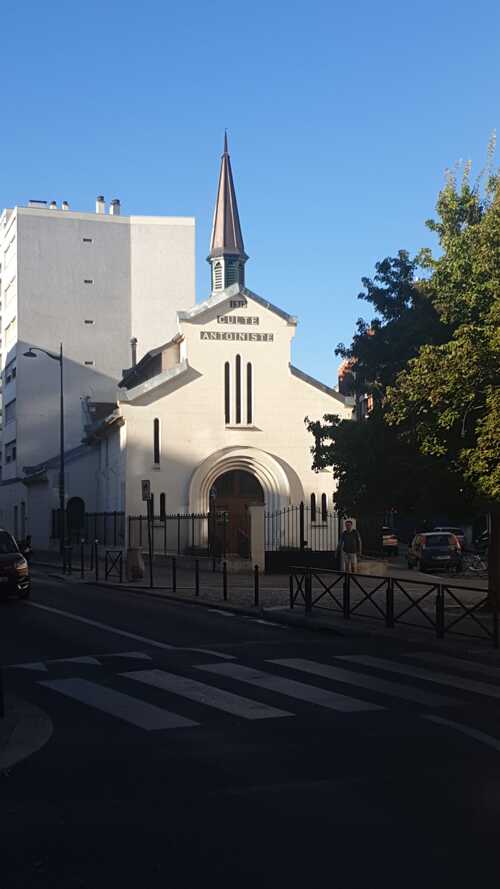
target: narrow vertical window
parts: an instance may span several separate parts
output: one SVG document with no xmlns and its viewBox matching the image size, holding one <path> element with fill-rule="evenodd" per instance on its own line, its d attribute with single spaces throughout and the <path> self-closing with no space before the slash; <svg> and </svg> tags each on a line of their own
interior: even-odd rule
<svg viewBox="0 0 500 889">
<path fill-rule="evenodd" d="M 321 497 L 321 514 L 322 522 L 327 522 L 328 515 L 327 504 L 327 497 L 326 493 L 323 493 Z"/>
<path fill-rule="evenodd" d="M 230 423 L 230 366 L 229 362 L 225 362 L 224 371 L 224 392 L 225 414 L 225 423 L 228 424 Z"/>
<path fill-rule="evenodd" d="M 250 424 L 253 422 L 253 418 L 252 401 L 253 397 L 252 388 L 252 366 L 249 361 L 247 364 L 247 423 Z"/>
<path fill-rule="evenodd" d="M 160 422 L 158 418 L 155 418 L 153 424 L 153 460 L 154 464 L 159 466 L 160 462 Z"/>
<path fill-rule="evenodd" d="M 235 378 L 236 400 L 236 424 L 241 424 L 241 359 L 240 355 L 237 355 L 235 365 Z"/>
<path fill-rule="evenodd" d="M 311 513 L 311 522 L 316 522 L 316 497 L 314 493 L 312 493 L 310 497 Z"/>
<path fill-rule="evenodd" d="M 160 495 L 160 520 L 164 520 L 166 516 L 166 496 L 164 492 L 163 491 Z"/>
</svg>

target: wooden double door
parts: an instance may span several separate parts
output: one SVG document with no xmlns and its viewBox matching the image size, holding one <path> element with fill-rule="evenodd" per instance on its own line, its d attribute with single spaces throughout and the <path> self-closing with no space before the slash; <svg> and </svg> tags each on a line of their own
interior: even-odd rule
<svg viewBox="0 0 500 889">
<path fill-rule="evenodd" d="M 256 477 L 250 473 L 243 470 L 233 470 L 224 474 L 217 479 L 210 492 L 210 508 L 212 524 L 212 550 L 217 556 L 228 557 L 250 558 L 251 554 L 250 523 L 249 507 L 253 505 L 264 505 L 263 491 Z"/>
</svg>

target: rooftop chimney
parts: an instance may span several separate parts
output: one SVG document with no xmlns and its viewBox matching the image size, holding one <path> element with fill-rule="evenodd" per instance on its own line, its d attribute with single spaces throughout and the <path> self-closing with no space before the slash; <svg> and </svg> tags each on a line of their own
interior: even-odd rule
<svg viewBox="0 0 500 889">
<path fill-rule="evenodd" d="M 135 367 L 137 363 L 137 338 L 133 337 L 130 341 L 132 356 L 132 367 Z"/>
<path fill-rule="evenodd" d="M 51 201 L 49 205 L 49 209 L 57 209 L 57 204 L 55 200 Z"/>
<path fill-rule="evenodd" d="M 104 214 L 105 212 L 105 201 L 104 196 L 100 195 L 96 198 L 96 213 L 99 214 Z"/>
<path fill-rule="evenodd" d="M 120 215 L 121 206 L 120 204 L 120 200 L 118 199 L 113 199 L 110 204 L 109 213 L 111 215 Z"/>
<path fill-rule="evenodd" d="M 68 211 L 70 209 L 69 204 L 67 201 L 62 201 L 61 209 L 64 211 Z"/>
</svg>

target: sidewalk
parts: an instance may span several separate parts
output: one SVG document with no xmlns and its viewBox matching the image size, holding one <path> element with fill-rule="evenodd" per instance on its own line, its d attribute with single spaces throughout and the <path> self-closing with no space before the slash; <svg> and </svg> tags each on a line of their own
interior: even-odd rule
<svg viewBox="0 0 500 889">
<path fill-rule="evenodd" d="M 155 561 L 154 586 L 151 590 L 146 564 L 146 578 L 136 583 L 105 581 L 102 566 L 97 586 L 121 590 L 190 605 L 198 605 L 248 616 L 259 617 L 287 625 L 333 632 L 337 635 L 369 635 L 411 641 L 427 646 L 434 644 L 441 650 L 461 650 L 474 644 L 486 653 L 493 652 L 493 642 L 488 635 L 493 629 L 492 613 L 480 611 L 474 612 L 481 625 L 465 612 L 484 600 L 487 591 L 485 584 L 471 588 L 452 577 L 450 585 L 460 599 L 458 604 L 449 593 L 446 598 L 445 625 L 457 622 L 457 630 L 467 634 L 463 637 L 449 633 L 444 640 L 437 640 L 434 623 L 436 608 L 436 583 L 447 584 L 449 580 L 415 572 L 394 570 L 404 593 L 395 582 L 394 605 L 396 624 L 392 629 L 385 626 L 386 578 L 357 575 L 351 579 L 350 619 L 344 618 L 342 608 L 342 586 L 333 589 L 337 602 L 325 594 L 318 605 L 317 598 L 323 591 L 317 580 L 313 588 L 313 610 L 306 616 L 303 596 L 297 596 L 294 608 L 290 609 L 289 575 L 263 575 L 259 577 L 259 605 L 255 606 L 254 578 L 248 575 L 227 574 L 227 599 L 224 599 L 223 575 L 219 572 L 200 571 L 200 594 L 196 597 L 194 571 L 176 567 L 176 587 L 172 586 L 172 566 L 170 560 L 160 565 Z M 96 585 L 95 577 L 86 572 L 85 580 L 80 579 L 79 570 L 65 576 L 58 570 L 51 575 L 58 579 L 79 584 Z"/>
<path fill-rule="evenodd" d="M 15 695 L 7 694 L 5 700 L 5 715 L 3 719 L 0 718 L 0 774 L 7 771 L 29 756 L 35 753 L 49 741 L 53 731 L 53 725 L 47 714 L 37 707 Z"/>
</svg>

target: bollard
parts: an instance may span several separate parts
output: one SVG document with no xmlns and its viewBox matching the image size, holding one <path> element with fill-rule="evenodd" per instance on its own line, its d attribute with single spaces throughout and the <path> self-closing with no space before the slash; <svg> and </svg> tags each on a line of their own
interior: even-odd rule
<svg viewBox="0 0 500 889">
<path fill-rule="evenodd" d="M 119 583 L 122 584 L 123 580 L 123 555 L 124 554 L 120 553 L 119 558 L 119 568 L 120 566 L 119 575 Z"/>
<path fill-rule="evenodd" d="M 444 593 L 443 588 L 440 584 L 437 589 L 436 602 L 436 633 L 438 639 L 444 639 L 445 629 Z"/>
<path fill-rule="evenodd" d="M 386 625 L 389 629 L 394 627 L 394 583 L 393 578 L 389 577 L 387 580 L 386 597 Z"/>
<path fill-rule="evenodd" d="M 350 573 L 346 571 L 344 574 L 344 583 L 343 592 L 344 596 L 343 607 L 343 615 L 345 619 L 350 619 Z"/>
<path fill-rule="evenodd" d="M 294 582 L 293 573 L 291 573 L 289 579 L 290 602 L 290 609 L 293 609 L 294 605 Z"/>
<path fill-rule="evenodd" d="M 200 591 L 199 576 L 199 561 L 197 558 L 195 561 L 195 596 L 199 596 Z"/>
<path fill-rule="evenodd" d="M 227 571 L 227 563 L 224 559 L 223 564 L 223 597 L 224 601 L 227 601 L 228 597 Z"/>
<path fill-rule="evenodd" d="M 259 570 L 258 565 L 255 565 L 254 570 L 254 605 L 256 608 L 259 607 Z"/>
<path fill-rule="evenodd" d="M 5 715 L 5 703 L 4 692 L 3 675 L 3 671 L 0 666 L 0 718 L 4 719 Z"/>
<path fill-rule="evenodd" d="M 306 614 L 310 614 L 312 610 L 312 577 L 310 568 L 306 568 L 305 589 L 304 594 L 305 606 L 305 610 Z"/>
<path fill-rule="evenodd" d="M 81 540 L 80 549 L 80 575 L 83 580 L 85 572 L 84 559 L 84 540 Z"/>
<path fill-rule="evenodd" d="M 177 587 L 176 564 L 176 559 L 173 555 L 171 560 L 172 570 L 172 592 L 176 593 Z"/>
<path fill-rule="evenodd" d="M 216 571 L 216 560 L 214 557 L 212 560 L 212 570 L 214 574 Z"/>
<path fill-rule="evenodd" d="M 95 572 L 95 576 L 96 584 L 99 580 L 99 573 L 98 550 L 98 542 L 96 539 L 94 542 L 94 552 Z"/>
</svg>

